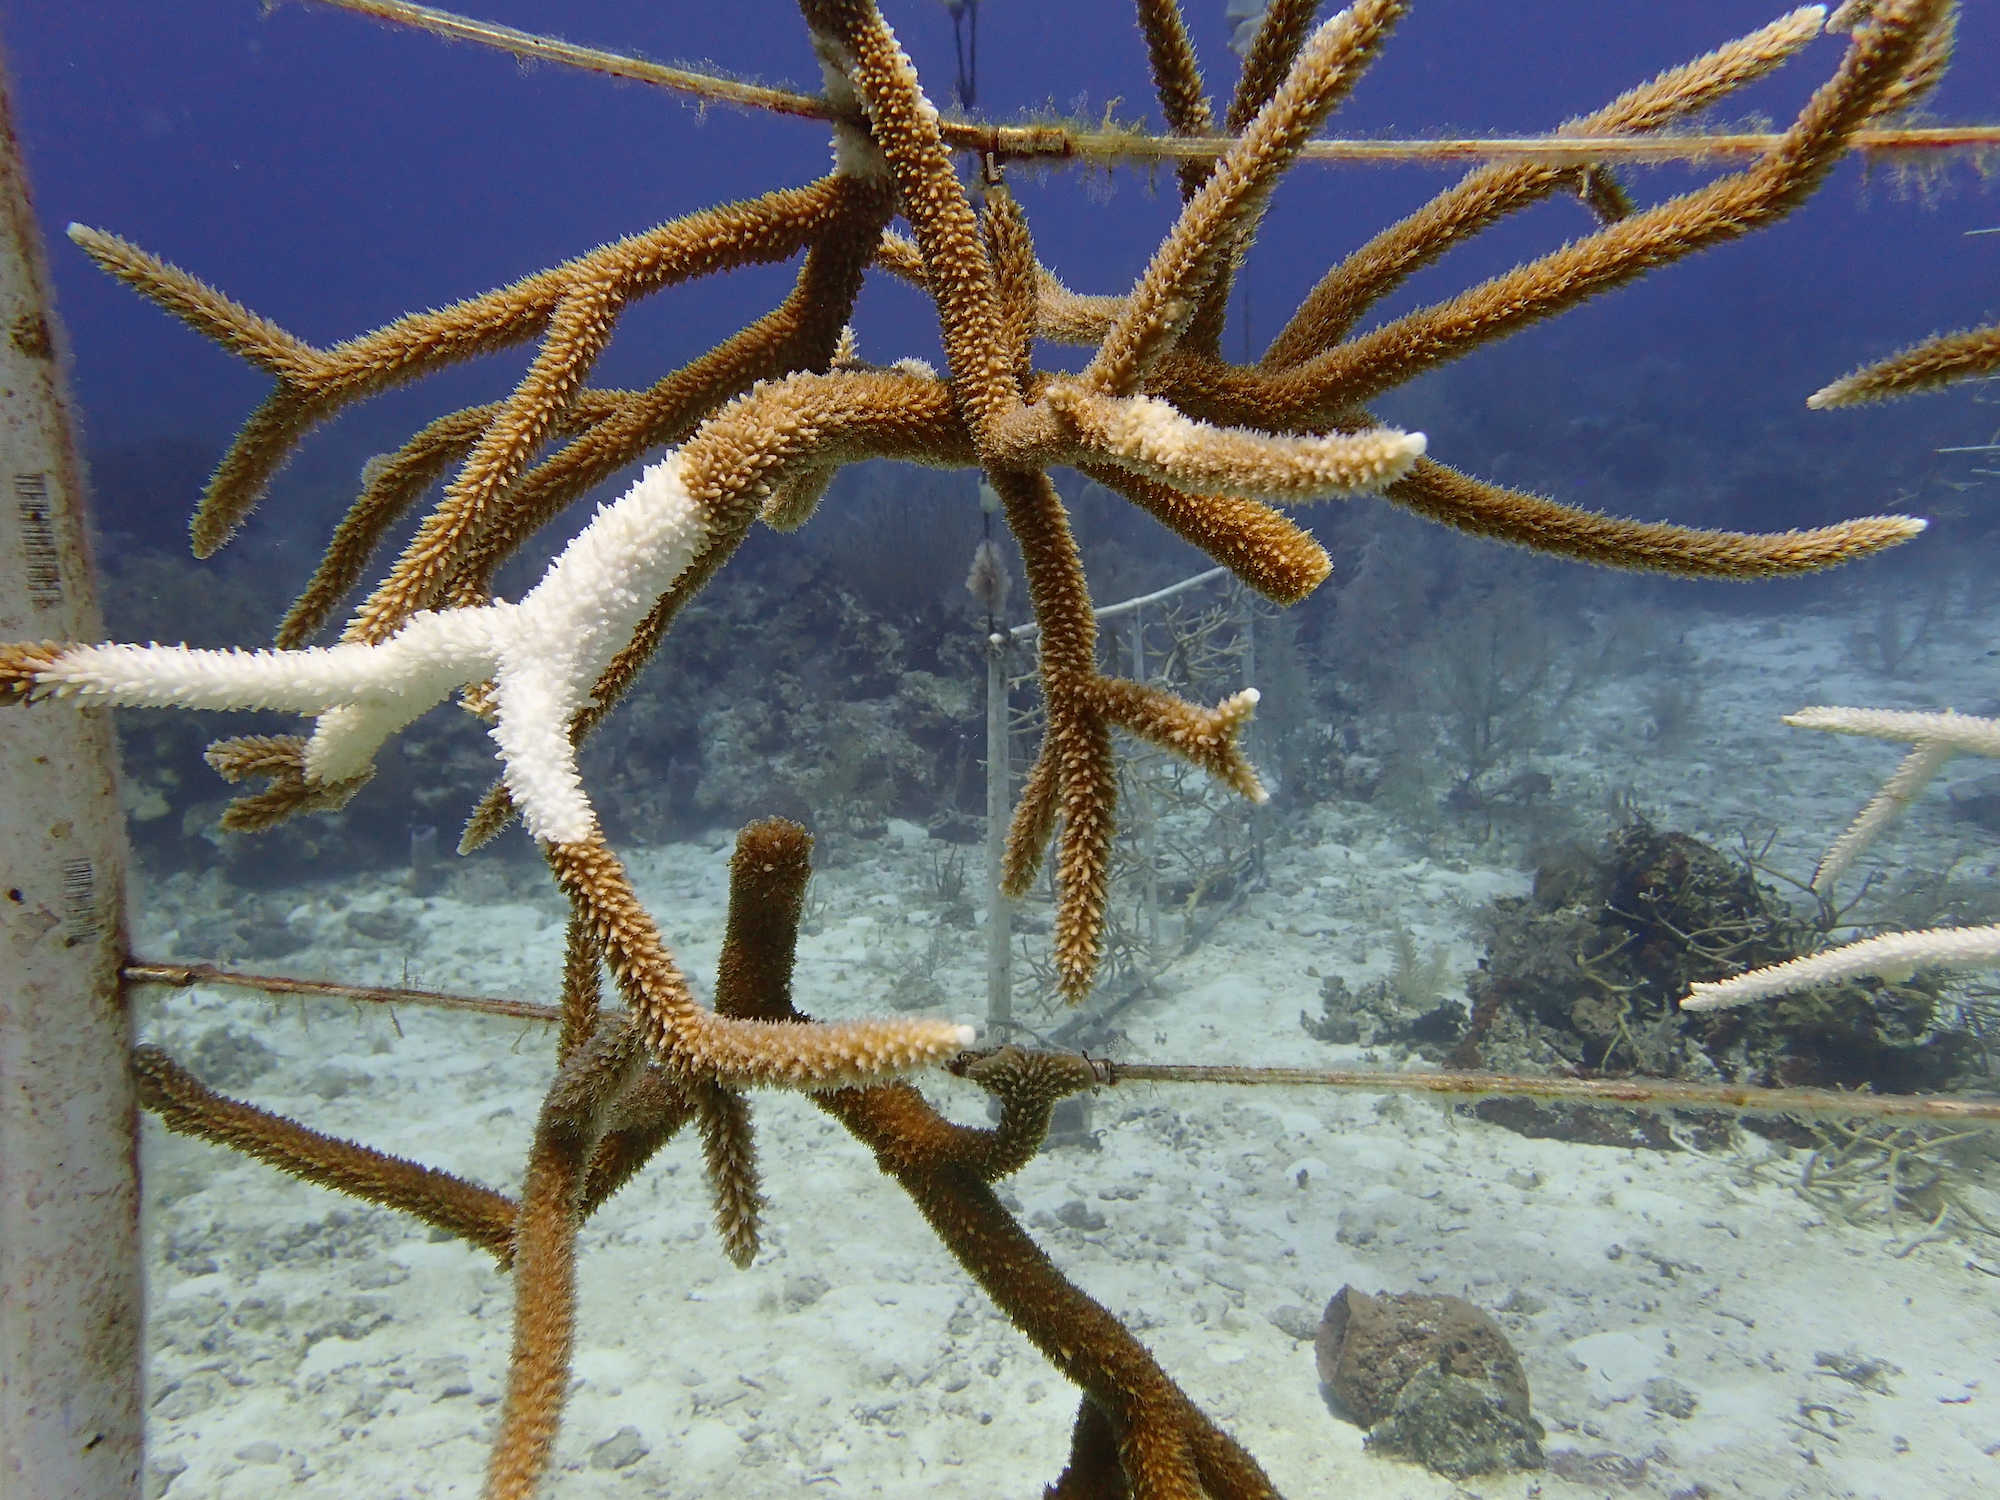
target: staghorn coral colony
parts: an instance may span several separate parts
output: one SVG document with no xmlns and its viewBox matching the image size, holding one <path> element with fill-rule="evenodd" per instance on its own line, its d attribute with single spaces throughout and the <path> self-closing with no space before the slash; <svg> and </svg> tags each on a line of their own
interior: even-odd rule
<svg viewBox="0 0 2000 1500">
<path fill-rule="evenodd" d="M 763 816 L 737 837 L 712 1001 L 703 1001 L 608 834 L 578 754 L 757 525 L 792 532 L 811 519 L 840 469 L 873 459 L 983 474 L 1019 555 L 1036 628 L 1043 738 L 1011 813 L 1002 878 L 1010 897 L 1034 891 L 1053 846 L 1049 988 L 1073 1005 L 1087 998 L 1120 931 L 1111 908 L 1122 779 L 1114 729 L 1257 804 L 1268 794 L 1244 747 L 1261 693 L 1242 685 L 1209 704 L 1107 665 L 1058 468 L 1075 471 L 1199 549 L 1269 605 L 1296 605 L 1328 579 L 1332 562 L 1290 508 L 1363 495 L 1462 532 L 1604 567 L 1733 580 L 1809 574 L 1912 540 L 1924 522 L 1895 514 L 1763 535 L 1618 519 L 1479 479 L 1369 414 L 1368 403 L 1450 362 L 1686 257 L 1773 224 L 1804 202 L 1865 132 L 1920 102 L 1948 60 L 1954 7 L 1934 0 L 1842 7 L 1851 39 L 1802 109 L 1749 164 L 1647 207 L 1602 162 L 1527 158 L 1484 165 L 1329 268 L 1256 362 L 1231 362 L 1221 348 L 1232 284 L 1277 185 L 1386 44 L 1406 5 L 1362 0 L 1321 22 L 1310 0 L 1271 3 L 1218 118 L 1174 0 L 1137 0 L 1137 20 L 1178 158 L 1179 216 L 1133 287 L 1073 290 L 1041 259 L 1007 171 L 1061 132 L 991 129 L 940 116 L 894 33 L 870 0 L 801 0 L 802 30 L 824 75 L 818 97 L 693 79 L 695 87 L 827 122 L 835 164 L 821 179 L 664 223 L 503 287 L 324 348 L 311 344 L 111 231 L 72 225 L 69 237 L 99 265 L 274 381 L 208 483 L 192 526 L 199 557 L 226 546 L 307 432 L 347 406 L 484 352 L 532 344 L 528 371 L 505 396 L 440 417 L 376 464 L 269 648 L 25 642 L 0 646 L 0 692 L 19 706 L 52 696 L 134 708 L 282 710 L 311 720 L 307 733 L 226 738 L 206 751 L 217 774 L 265 784 L 230 804 L 222 825 L 251 834 L 348 804 L 388 744 L 452 694 L 487 727 L 500 775 L 468 814 L 459 848 L 469 853 L 520 819 L 569 912 L 553 1082 L 540 1103 L 518 1196 L 321 1132 L 224 1094 L 158 1045 L 135 1055 L 143 1102 L 165 1125 L 416 1220 L 489 1253 L 512 1283 L 512 1348 L 485 1487 L 498 1500 L 561 1489 L 552 1467 L 576 1350 L 579 1230 L 688 1125 L 699 1133 L 722 1248 L 739 1267 L 758 1257 L 764 1220 L 748 1090 L 797 1090 L 859 1141 L 1003 1315 L 1080 1393 L 1053 1496 L 1239 1500 L 1277 1493 L 1256 1459 L 1187 1395 L 1123 1320 L 1077 1287 L 1028 1231 L 1001 1181 L 1035 1158 L 1060 1102 L 1115 1080 L 1107 1065 L 920 1017 L 818 1022 L 794 1005 L 794 956 L 807 909 L 813 838 L 794 820 Z M 651 293 L 740 267 L 798 260 L 794 287 L 773 310 L 642 391 L 589 383 L 625 311 Z M 1576 138 L 1639 137 L 1686 121 L 1786 62 L 1827 19 L 1810 7 L 1669 71 L 1562 128 Z M 1597 227 L 1548 255 L 1362 332 L 1369 311 L 1459 244 L 1559 193 L 1581 198 Z M 1488 819 L 1533 813 L 1548 778 L 1487 778 L 1507 757 L 1500 713 L 1461 660 L 1455 679 L 1460 806 Z M 934 305 L 947 368 L 864 358 L 849 322 L 868 277 L 896 277 Z M 517 598 L 497 590 L 499 571 L 608 479 L 637 462 L 644 473 L 596 511 Z M 989 1127 L 952 1123 L 907 1078 L 937 1068 L 973 1082 L 994 1100 Z M 1398 987 L 1430 1004 L 1444 968 L 1398 927 Z M 440 479 L 443 495 L 356 605 L 377 548 Z M 439 13 L 357 0 L 350 8 L 437 28 Z M 1641 1058 L 1629 1004 L 1599 1037 Z M 1989 724 L 1902 726 L 1922 746 Z M 1073 371 L 1036 364 L 1049 345 L 1082 349 Z M 939 905 L 957 901 L 964 875 L 938 865 Z M 1189 924 L 1215 881 L 1188 882 Z M 1085 1231 L 1094 1212 L 1080 1202 L 1059 1223 Z M 310 644 L 346 608 L 337 643 Z"/>
</svg>

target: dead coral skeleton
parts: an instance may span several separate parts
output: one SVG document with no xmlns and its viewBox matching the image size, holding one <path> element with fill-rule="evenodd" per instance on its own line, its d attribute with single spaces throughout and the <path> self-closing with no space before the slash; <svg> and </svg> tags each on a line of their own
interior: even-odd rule
<svg viewBox="0 0 2000 1500">
<path fill-rule="evenodd" d="M 1066 464 L 1130 500 L 1276 603 L 1296 602 L 1327 577 L 1329 559 L 1275 504 L 1370 493 L 1459 529 L 1602 565 L 1729 579 L 1809 572 L 1907 541 L 1923 523 L 1895 515 L 1764 537 L 1607 518 L 1476 480 L 1426 457 L 1424 438 L 1375 423 L 1365 403 L 1419 375 L 1677 260 L 1774 222 L 1802 203 L 1884 109 L 1936 73 L 1949 46 L 1945 0 L 1886 0 L 1861 20 L 1836 72 L 1750 165 L 1648 209 L 1636 207 L 1606 167 L 1523 160 L 1483 167 L 1330 269 L 1257 365 L 1229 364 L 1218 351 L 1231 280 L 1274 188 L 1401 19 L 1403 0 L 1361 0 L 1314 30 L 1312 4 L 1274 5 L 1226 114 L 1227 150 L 1181 163 L 1182 214 L 1136 285 L 1121 297 L 1076 295 L 1037 259 L 1026 218 L 990 156 L 975 195 L 960 180 L 941 118 L 872 0 L 800 0 L 826 88 L 812 115 L 833 122 L 835 168 L 819 181 L 665 223 L 489 293 L 320 349 L 116 236 L 77 226 L 71 237 L 103 267 L 275 380 L 212 479 L 192 529 L 204 557 L 243 526 L 276 470 L 312 427 L 350 404 L 476 355 L 534 342 L 529 370 L 505 398 L 440 417 L 370 471 L 315 576 L 267 652 L 48 643 L 0 647 L 0 699 L 73 694 L 89 703 L 280 707 L 315 717 L 311 736 L 225 741 L 210 756 L 219 772 L 271 783 L 233 806 L 231 825 L 251 830 L 352 797 L 385 739 L 455 689 L 491 724 L 504 774 L 466 827 L 468 849 L 521 813 L 572 907 L 558 1074 L 540 1113 L 520 1203 L 209 1094 L 156 1052 L 138 1059 L 147 1098 L 170 1124 L 438 1223 L 512 1264 L 517 1296 L 514 1354 L 487 1493 L 518 1500 L 544 1478 L 568 1380 L 578 1224 L 689 1120 L 701 1127 L 725 1249 L 738 1262 L 755 1255 L 760 1208 L 743 1087 L 801 1087 L 864 1141 L 999 1307 L 1083 1393 L 1068 1466 L 1051 1494 L 1250 1498 L 1274 1493 L 1254 1461 L 1198 1411 L 1114 1317 L 1069 1285 L 987 1186 L 1034 1154 L 1054 1100 L 1097 1080 L 1088 1064 L 1005 1049 L 956 1065 L 1002 1101 L 995 1130 L 952 1127 L 891 1074 L 958 1054 L 970 1029 L 917 1020 L 814 1025 L 791 1007 L 790 975 L 809 840 L 790 824 L 756 824 L 739 842 L 715 1009 L 700 1006 L 600 830 L 573 755 L 757 520 L 788 530 L 807 521 L 839 467 L 870 457 L 985 470 L 1021 551 L 1038 631 L 1047 731 L 1012 822 L 1006 885 L 1022 891 L 1056 841 L 1055 962 L 1063 992 L 1081 999 L 1101 961 L 1117 783 L 1110 731 L 1123 728 L 1256 799 L 1262 788 L 1238 745 L 1255 690 L 1203 709 L 1160 687 L 1103 674 L 1080 555 L 1049 468 Z M 654 292 L 720 271 L 804 256 L 791 294 L 764 317 L 644 391 L 596 390 L 587 381 L 627 307 Z M 1595 232 L 1456 296 L 1357 334 L 1359 320 L 1413 274 L 1502 219 L 1563 192 L 1579 196 L 1601 222 Z M 1782 63 L 1819 29 L 1811 7 L 1639 87 L 1565 129 L 1584 137 L 1640 136 L 1686 118 Z M 936 305 L 949 371 L 862 363 L 847 327 L 865 275 L 877 269 L 916 284 Z M 1204 84 L 1174 0 L 1138 0 L 1163 114 L 1179 138 L 1214 132 Z M 665 449 L 645 478 L 599 513 L 522 600 L 492 596 L 498 567 L 613 472 Z M 447 471 L 444 496 L 330 648 L 305 644 L 363 577 L 374 546 Z M 1092 350 L 1076 376 L 1035 368 L 1037 340 Z M 599 1014 L 599 967 L 611 973 L 625 1009 Z"/>
<path fill-rule="evenodd" d="M 1840 707 L 1810 707 L 1785 717 L 1787 725 L 1909 743 L 1913 746 L 1889 778 L 1821 858 L 1810 888 L 1823 896 L 1953 757 L 1961 754 L 2000 755 L 2000 720 L 1946 711 L 1937 713 Z M 1712 982 L 1694 984 L 1681 1006 L 1686 1010 L 1718 1009 L 1861 977 L 1904 980 L 1921 969 L 1985 969 L 2000 967 L 2000 924 L 1884 933 Z"/>
</svg>

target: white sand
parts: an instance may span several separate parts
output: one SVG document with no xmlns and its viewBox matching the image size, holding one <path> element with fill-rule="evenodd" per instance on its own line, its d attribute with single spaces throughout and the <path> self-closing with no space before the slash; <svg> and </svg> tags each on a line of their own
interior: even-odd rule
<svg viewBox="0 0 2000 1500">
<path fill-rule="evenodd" d="M 1101 1149 L 1048 1152 L 1007 1184 L 1031 1220 L 1080 1199 L 1105 1227 L 1034 1230 L 1071 1278 L 1133 1326 L 1189 1394 L 1253 1452 L 1287 1496 L 1977 1496 L 2000 1488 L 2000 1245 L 1833 1224 L 1791 1188 L 1802 1160 L 1755 1141 L 1714 1158 L 1529 1141 L 1425 1102 L 1317 1092 L 1121 1085 L 1095 1101 Z M 1060 1470 L 1076 1396 L 992 1309 L 856 1144 L 799 1098 L 756 1099 L 769 1208 L 764 1251 L 747 1273 L 733 1270 L 715 1245 L 696 1143 L 680 1139 L 585 1230 L 576 1377 L 550 1493 L 561 1498 L 847 1494 L 1033 1497 Z M 149 1125 L 153 1333 L 152 1493 L 188 1497 L 477 1495 L 504 1374 L 512 1291 L 485 1256 L 403 1220 Z M 1708 684 L 1701 741 L 1668 756 L 1646 743 L 1632 686 L 1617 682 L 1574 708 L 1585 742 L 1535 759 L 1565 802 L 1591 810 L 1628 784 L 1661 822 L 1727 843 L 1738 829 L 1783 831 L 1773 858 L 1801 875 L 1895 762 L 1899 748 L 1784 729 L 1777 714 L 1819 701 L 1978 709 L 1991 691 L 1984 641 L 1962 625 L 1924 661 L 1921 692 L 1858 672 L 1843 653 L 1844 623 L 1700 621 L 1687 634 Z M 1392 923 L 1450 949 L 1454 974 L 1478 957 L 1468 911 L 1526 877 L 1463 852 L 1422 859 L 1378 811 L 1338 803 L 1272 856 L 1269 884 L 1123 1021 L 1131 1058 L 1344 1066 L 1363 1054 L 1308 1039 L 1296 1017 L 1318 1005 L 1308 965 L 1359 985 L 1386 972 Z M 552 1049 L 544 1028 L 438 1012 L 371 1013 L 194 991 L 148 999 L 145 1032 L 179 1052 L 222 1023 L 258 1035 L 280 1061 L 240 1094 L 314 1124 L 514 1191 Z M 1550 1452 L 1572 1469 L 1452 1483 L 1375 1455 L 1323 1404 L 1310 1353 L 1267 1316 L 1287 1303 L 1313 1312 L 1348 1282 L 1366 1291 L 1453 1291 L 1494 1312 L 1524 1357 Z M 551 999 L 563 941 L 555 898 L 414 901 L 380 878 L 302 894 L 293 924 L 320 935 L 283 970 L 427 987 Z M 929 934 L 910 924 L 931 852 L 914 826 L 897 825 L 861 862 L 819 877 L 820 929 L 802 943 L 799 1001 L 824 1017 L 878 1010 L 886 954 L 920 947 Z M 631 852 L 640 888 L 693 973 L 713 972 L 729 852 L 720 832 L 708 842 Z M 1937 788 L 1878 851 L 1895 867 L 1962 844 L 1962 874 L 1991 865 L 1995 841 L 1948 818 Z M 217 887 L 175 880 L 139 919 L 141 952 L 179 951 L 174 930 Z M 398 904 L 421 922 L 407 955 L 353 936 L 348 914 Z M 983 1003 L 980 934 L 964 931 L 942 976 L 973 1021 Z M 945 1078 L 930 1090 L 959 1119 L 981 1119 L 983 1095 Z M 1871 1387 L 1815 1364 L 1822 1353 L 1889 1362 Z M 1696 1398 L 1686 1418 L 1652 1409 L 1645 1387 L 1664 1376 Z M 1966 760 L 1945 779 L 2000 769 Z"/>
</svg>

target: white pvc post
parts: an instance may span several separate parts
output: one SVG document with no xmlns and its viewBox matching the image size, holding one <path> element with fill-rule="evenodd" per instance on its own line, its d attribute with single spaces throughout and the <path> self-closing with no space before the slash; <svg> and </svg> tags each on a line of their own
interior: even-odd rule
<svg viewBox="0 0 2000 1500">
<path fill-rule="evenodd" d="M 18 1500 L 136 1500 L 142 1454 L 142 1291 L 130 1019 L 119 985 L 126 852 L 108 715 L 59 702 L 0 710 L 0 1495 Z M 16 143 L 4 75 L 0 73 L 0 640 L 101 639 L 85 539 L 80 478 L 37 229 Z"/>
<path fill-rule="evenodd" d="M 987 724 L 986 787 L 987 847 L 986 918 L 988 999 L 987 1012 L 988 1041 L 1003 1042 L 1012 1028 L 1010 907 L 1001 882 L 1009 809 L 1011 758 L 1006 634 L 996 630 L 987 638 Z"/>
<path fill-rule="evenodd" d="M 1143 912 L 1147 946 L 1147 965 L 1149 969 L 1157 962 L 1160 947 L 1158 889 L 1158 847 L 1157 826 L 1151 797 L 1142 778 L 1135 776 L 1131 781 L 1142 856 L 1146 871 L 1142 892 Z M 1135 607 L 1131 612 L 1129 631 L 1129 676 L 1134 682 L 1143 684 L 1148 680 L 1143 609 Z"/>
<path fill-rule="evenodd" d="M 1241 686 L 1246 689 L 1257 687 L 1257 668 L 1254 595 L 1239 584 L 1236 589 L 1237 602 L 1241 615 L 1242 646 L 1241 655 Z"/>
</svg>

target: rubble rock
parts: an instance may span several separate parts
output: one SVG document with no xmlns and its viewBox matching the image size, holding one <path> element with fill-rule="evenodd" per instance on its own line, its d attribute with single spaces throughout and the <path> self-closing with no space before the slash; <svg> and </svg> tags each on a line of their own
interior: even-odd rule
<svg viewBox="0 0 2000 1500">
<path fill-rule="evenodd" d="M 1420 1369 L 1433 1366 L 1467 1379 L 1489 1381 L 1506 1394 L 1511 1411 L 1525 1418 L 1529 1408 L 1529 1387 L 1521 1362 L 1499 1326 L 1482 1310 L 1458 1297 L 1410 1293 L 1370 1296 L 1344 1285 L 1327 1304 L 1314 1345 L 1319 1374 L 1346 1413 L 1361 1426 L 1372 1427 L 1390 1414 L 1402 1389 Z"/>
<path fill-rule="evenodd" d="M 1540 1445 L 1543 1429 L 1525 1410 L 1513 1410 L 1511 1393 L 1492 1380 L 1463 1378 L 1434 1363 L 1419 1370 L 1403 1387 L 1390 1414 L 1371 1428 L 1366 1441 L 1371 1449 L 1410 1459 L 1437 1473 L 1456 1479 L 1502 1471 L 1541 1468 L 1544 1461 Z"/>
</svg>

